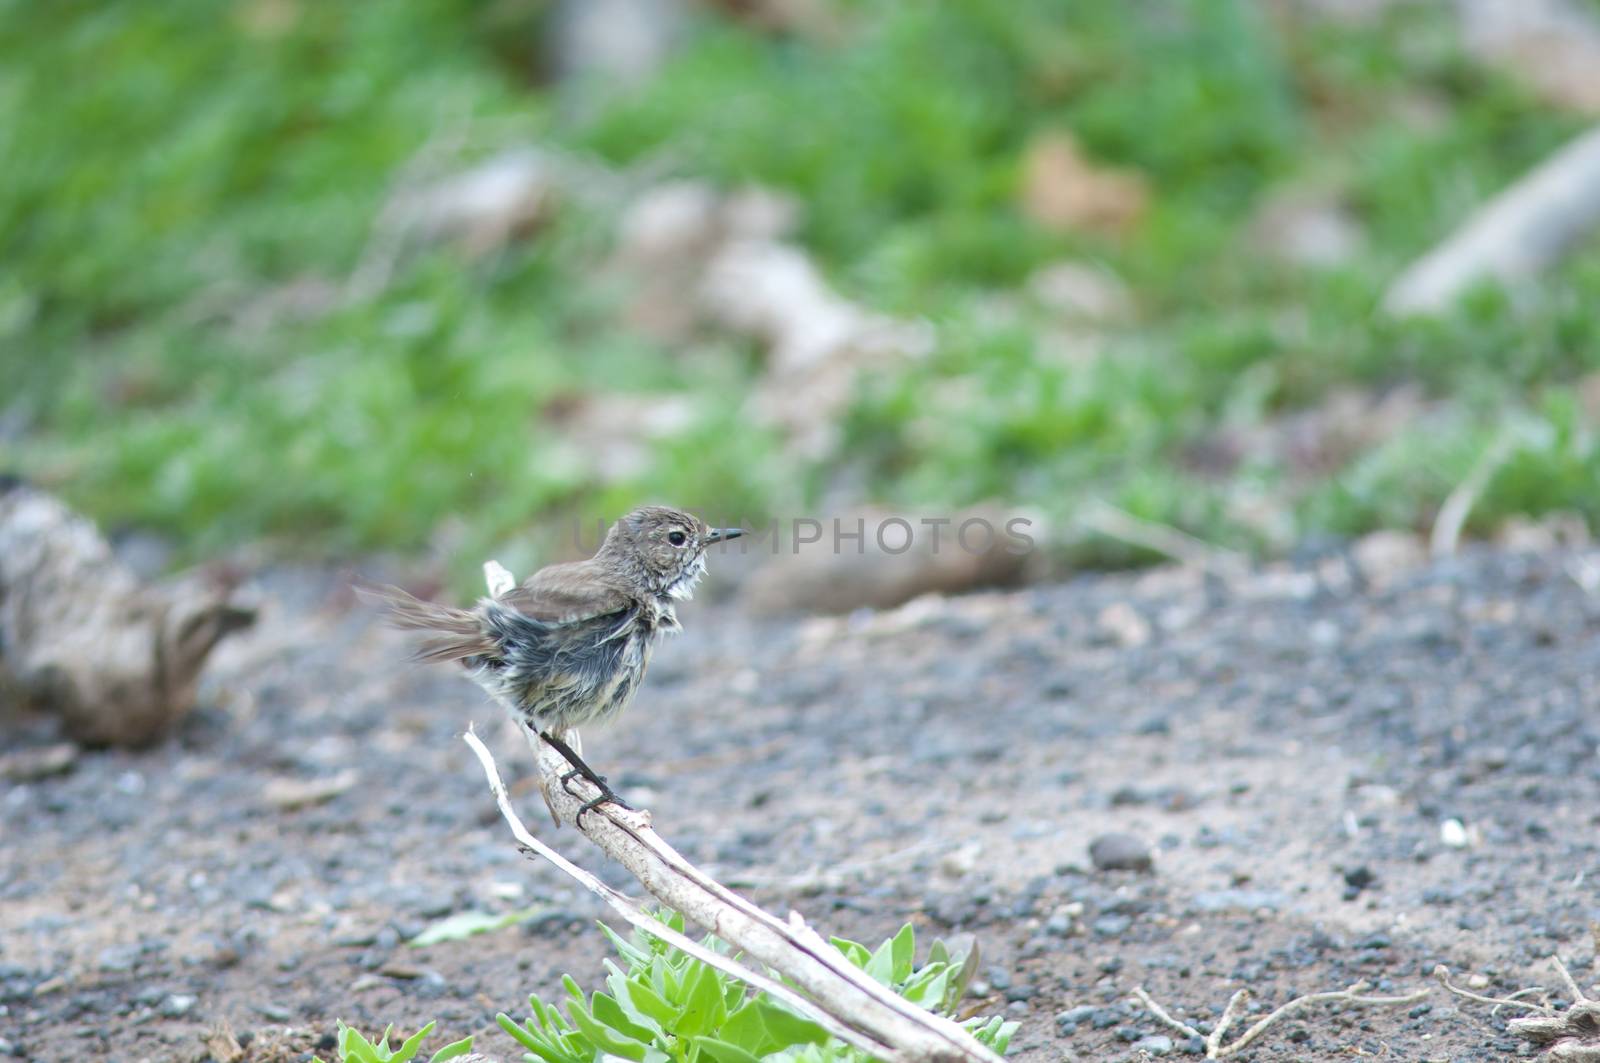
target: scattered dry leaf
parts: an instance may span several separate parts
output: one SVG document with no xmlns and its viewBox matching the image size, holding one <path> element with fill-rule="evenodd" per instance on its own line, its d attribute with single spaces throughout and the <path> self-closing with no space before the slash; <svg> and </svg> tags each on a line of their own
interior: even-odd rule
<svg viewBox="0 0 1600 1063">
<path fill-rule="evenodd" d="M 1140 221 L 1147 209 L 1148 193 L 1145 178 L 1135 171 L 1101 166 L 1086 157 L 1072 134 L 1060 131 L 1037 135 L 1027 148 L 1022 162 L 1021 206 L 1025 215 L 1049 231 L 1060 232 L 1083 230 L 1116 235 L 1128 231 Z"/>
</svg>

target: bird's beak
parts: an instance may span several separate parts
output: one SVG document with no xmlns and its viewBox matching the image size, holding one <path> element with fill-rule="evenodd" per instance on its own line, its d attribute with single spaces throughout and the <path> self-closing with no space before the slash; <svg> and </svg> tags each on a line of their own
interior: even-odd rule
<svg viewBox="0 0 1600 1063">
<path fill-rule="evenodd" d="M 740 537 L 745 532 L 741 528 L 726 528 L 720 529 L 714 528 L 709 530 L 706 540 L 707 544 L 711 544 Z"/>
</svg>

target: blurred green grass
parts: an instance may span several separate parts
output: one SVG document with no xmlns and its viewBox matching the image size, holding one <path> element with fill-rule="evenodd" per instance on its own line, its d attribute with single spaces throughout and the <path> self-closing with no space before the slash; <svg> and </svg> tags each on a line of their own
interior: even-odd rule
<svg viewBox="0 0 1600 1063">
<path fill-rule="evenodd" d="M 1464 55 L 1445 5 L 1403 5 L 1372 25 L 1267 18 L 1243 0 L 1186 0 L 1164 5 L 961 0 L 939 5 L 847 4 L 837 41 L 768 33 L 702 12 L 682 52 L 642 89 L 581 101 L 532 83 L 526 65 L 545 7 L 529 2 L 330 5 L 274 0 L 30 4 L 0 0 L 0 155 L 9 160 L 0 191 L 0 459 L 58 488 L 97 518 L 169 532 L 193 556 L 264 538 L 304 551 L 429 550 L 475 563 L 555 514 L 616 512 L 646 497 L 753 515 L 801 511 L 843 478 L 880 502 L 948 506 L 997 497 L 1066 519 L 1093 497 L 1229 545 L 1278 551 L 1305 537 L 1426 524 L 1440 501 L 1503 435 L 1512 448 L 1471 517 L 1486 532 L 1510 515 L 1566 510 L 1600 518 L 1600 459 L 1579 386 L 1596 369 L 1600 252 L 1580 253 L 1525 299 L 1483 292 L 1442 322 L 1375 321 L 1372 307 L 1397 270 L 1583 125 Z M 440 247 L 407 256 L 377 292 L 351 287 L 399 174 L 428 146 L 466 129 L 462 159 L 533 141 L 622 167 L 780 188 L 804 206 L 801 240 L 846 297 L 937 326 L 935 355 L 863 382 L 839 453 L 820 463 L 797 460 L 741 408 L 760 361 L 741 345 L 712 339 L 680 352 L 633 334 L 619 320 L 620 291 L 592 279 L 612 236 L 604 212 L 568 203 L 532 238 L 480 259 Z M 1217 469 L 1199 469 L 1192 455 L 1220 434 L 1269 424 L 1349 387 L 1381 391 L 1414 383 L 1437 416 L 1308 474 L 1268 447 Z M 1123 236 L 1047 233 L 1016 208 L 1021 165 L 1035 136 L 1070 129 L 1097 160 L 1142 173 L 1152 192 L 1148 216 Z M 1088 260 L 1122 277 L 1135 297 L 1133 318 L 1105 331 L 1103 356 L 1075 365 L 1040 353 L 1052 321 L 1026 299 L 1002 315 L 992 307 L 1041 265 Z M 573 396 L 612 392 L 690 395 L 697 414 L 632 474 L 604 479 L 549 413 Z M 1331 189 L 1363 227 L 1361 250 L 1335 268 L 1287 267 L 1252 243 L 1252 218 L 1284 186 Z"/>
</svg>

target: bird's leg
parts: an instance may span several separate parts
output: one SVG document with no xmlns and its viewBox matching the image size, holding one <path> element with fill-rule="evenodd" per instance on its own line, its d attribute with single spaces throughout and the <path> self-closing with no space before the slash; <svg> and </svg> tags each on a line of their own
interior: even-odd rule
<svg viewBox="0 0 1600 1063">
<path fill-rule="evenodd" d="M 560 753 L 571 766 L 571 770 L 563 774 L 559 780 L 565 790 L 571 778 L 582 776 L 600 791 L 599 797 L 584 804 L 575 817 L 575 822 L 580 822 L 583 815 L 602 804 L 610 803 L 631 811 L 633 807 L 628 804 L 610 788 L 605 778 L 593 771 L 565 741 L 548 732 L 541 732 L 540 737 Z"/>
</svg>

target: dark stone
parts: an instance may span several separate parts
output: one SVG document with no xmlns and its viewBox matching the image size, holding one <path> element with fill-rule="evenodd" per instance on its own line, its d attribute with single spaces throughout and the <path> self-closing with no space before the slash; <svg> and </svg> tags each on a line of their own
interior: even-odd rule
<svg viewBox="0 0 1600 1063">
<path fill-rule="evenodd" d="M 1090 843 L 1089 854 L 1092 862 L 1097 869 L 1104 871 L 1121 870 L 1147 872 L 1153 868 L 1153 860 L 1149 846 L 1139 839 L 1128 834 L 1112 833 L 1097 837 Z"/>
</svg>

